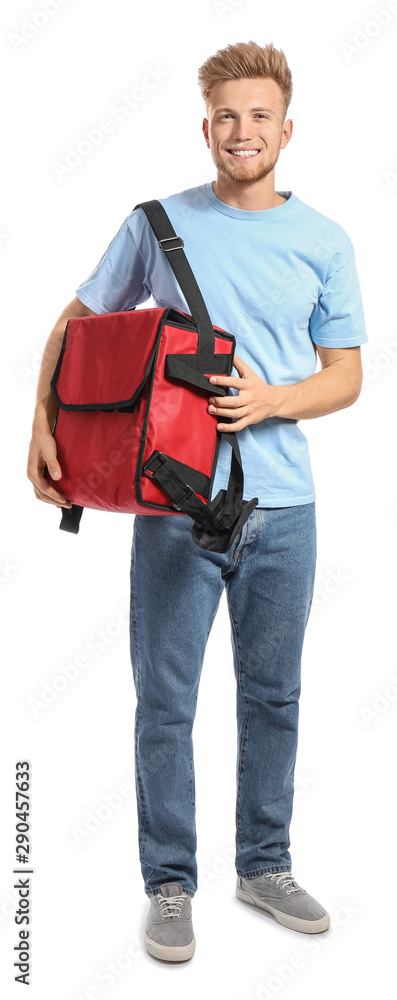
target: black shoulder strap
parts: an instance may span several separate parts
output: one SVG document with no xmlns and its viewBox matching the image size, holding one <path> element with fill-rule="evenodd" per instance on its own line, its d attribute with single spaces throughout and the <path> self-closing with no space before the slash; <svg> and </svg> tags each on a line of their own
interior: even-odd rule
<svg viewBox="0 0 397 1000">
<path fill-rule="evenodd" d="M 183 249 L 184 243 L 181 237 L 177 236 L 174 229 L 164 208 L 157 199 L 137 204 L 133 209 L 142 208 L 146 215 L 153 231 L 157 238 L 160 249 L 165 253 L 188 305 L 198 331 L 198 348 L 197 353 L 215 353 L 215 336 L 213 326 L 198 284 Z"/>
</svg>

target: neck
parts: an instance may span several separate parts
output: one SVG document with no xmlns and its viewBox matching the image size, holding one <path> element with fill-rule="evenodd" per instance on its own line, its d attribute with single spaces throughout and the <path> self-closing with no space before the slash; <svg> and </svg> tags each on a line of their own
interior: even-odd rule
<svg viewBox="0 0 397 1000">
<path fill-rule="evenodd" d="M 212 183 L 212 189 L 217 198 L 232 207 L 248 211 L 254 211 L 274 208 L 286 201 L 286 199 L 278 195 L 274 188 L 274 172 L 256 182 L 245 184 L 226 179 L 218 170 L 217 180 Z"/>
</svg>

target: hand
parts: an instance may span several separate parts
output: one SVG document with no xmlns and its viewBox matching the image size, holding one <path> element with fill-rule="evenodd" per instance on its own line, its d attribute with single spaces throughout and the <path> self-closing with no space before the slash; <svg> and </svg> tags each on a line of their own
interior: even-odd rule
<svg viewBox="0 0 397 1000">
<path fill-rule="evenodd" d="M 222 397 L 210 397 L 207 411 L 219 418 L 225 416 L 236 418 L 233 423 L 217 424 L 217 430 L 227 432 L 240 430 L 251 424 L 259 422 L 268 417 L 275 415 L 279 396 L 279 387 L 270 385 L 257 375 L 251 367 L 234 354 L 233 365 L 239 373 L 239 377 L 211 376 L 209 380 L 211 384 L 223 386 L 230 386 L 238 389 L 238 395 L 229 395 Z"/>
<path fill-rule="evenodd" d="M 47 465 L 51 478 L 61 478 L 61 469 L 56 457 L 57 452 L 55 439 L 48 428 L 40 427 L 40 429 L 33 429 L 28 458 L 27 473 L 28 478 L 33 484 L 34 492 L 37 498 L 43 501 L 57 506 L 71 508 L 71 502 L 49 485 L 43 473 Z"/>
</svg>

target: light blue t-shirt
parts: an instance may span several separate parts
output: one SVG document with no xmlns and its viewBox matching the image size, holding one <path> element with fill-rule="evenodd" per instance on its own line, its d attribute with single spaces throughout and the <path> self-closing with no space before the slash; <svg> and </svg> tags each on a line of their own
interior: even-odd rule
<svg viewBox="0 0 397 1000">
<path fill-rule="evenodd" d="M 307 378 L 316 371 L 316 344 L 332 348 L 355 347 L 368 341 L 352 242 L 341 226 L 301 201 L 292 191 L 276 192 L 287 200 L 272 209 L 248 211 L 232 207 L 217 198 L 209 182 L 160 199 L 177 234 L 184 238 L 184 250 L 196 278 L 213 324 L 236 336 L 236 353 L 268 384 L 291 384 Z M 127 216 L 91 275 L 75 291 L 80 301 L 97 313 L 120 311 L 145 302 L 152 294 L 155 306 L 169 306 L 191 313 L 167 259 L 168 255 L 161 250 L 143 210 L 138 207 Z M 307 441 L 296 420 L 272 417 L 237 431 L 244 473 L 244 499 L 259 498 L 258 507 L 274 507 L 304 504 L 316 500 Z M 211 496 L 227 488 L 231 459 L 231 447 L 221 435 L 218 463 Z M 237 389 L 229 388 L 229 393 L 237 394 Z"/>
</svg>

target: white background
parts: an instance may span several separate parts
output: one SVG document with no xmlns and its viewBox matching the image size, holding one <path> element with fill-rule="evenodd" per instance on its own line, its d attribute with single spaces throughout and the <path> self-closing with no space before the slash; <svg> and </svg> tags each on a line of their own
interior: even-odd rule
<svg viewBox="0 0 397 1000">
<path fill-rule="evenodd" d="M 29 759 L 32 775 L 31 997 L 55 1000 L 186 996 L 254 1000 L 279 995 L 305 999 L 389 995 L 394 975 L 395 923 L 395 739 L 397 672 L 395 653 L 397 495 L 395 445 L 397 338 L 395 314 L 397 159 L 395 120 L 397 9 L 378 31 L 371 13 L 387 6 L 335 0 L 331 6 L 312 2 L 243 0 L 223 5 L 210 2 L 69 0 L 39 29 L 26 26 L 42 8 L 39 0 L 4 4 L 0 44 L 3 151 L 0 255 L 4 278 L 2 317 L 2 448 L 1 591 L 2 631 L 0 932 L 4 994 L 13 999 L 24 991 L 14 980 L 16 934 L 12 869 L 15 865 L 14 762 Z M 196 954 L 191 962 L 171 967 L 150 958 L 142 947 L 148 905 L 139 864 L 133 754 L 134 691 L 128 639 L 129 566 L 133 518 L 86 510 L 78 537 L 59 531 L 60 510 L 37 500 L 25 473 L 40 356 L 50 330 L 136 203 L 216 179 L 216 172 L 200 128 L 205 111 L 197 83 L 197 68 L 221 46 L 251 39 L 283 49 L 293 74 L 294 96 L 288 112 L 295 134 L 276 166 L 276 190 L 288 190 L 344 227 L 355 246 L 369 341 L 362 350 L 364 382 L 359 400 L 349 409 L 300 424 L 309 441 L 317 498 L 318 555 L 315 594 L 304 646 L 295 804 L 291 832 L 292 869 L 299 882 L 329 909 L 333 927 L 323 935 L 298 935 L 235 899 L 234 834 L 236 741 L 235 686 L 225 595 L 207 645 L 194 730 L 196 780 L 199 887 L 193 902 Z M 109 115 L 115 128 L 73 169 L 59 180 L 53 164 Z M 109 109 L 113 101 L 138 86 L 150 67 L 164 72 L 163 80 L 123 122 Z M 65 667 L 85 652 L 91 661 L 50 702 L 34 708 Z M 101 628 L 107 643 L 97 655 L 86 644 Z"/>
</svg>

